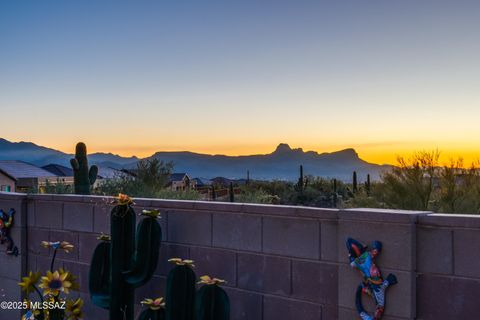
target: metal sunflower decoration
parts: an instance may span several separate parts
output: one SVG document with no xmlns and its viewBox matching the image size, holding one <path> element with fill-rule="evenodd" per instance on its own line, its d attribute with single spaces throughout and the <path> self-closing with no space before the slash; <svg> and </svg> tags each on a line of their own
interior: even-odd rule
<svg viewBox="0 0 480 320">
<path fill-rule="evenodd" d="M 38 272 L 29 271 L 28 276 L 23 277 L 19 285 L 26 296 L 24 303 L 26 307 L 22 319 L 27 320 L 31 319 L 42 320 L 79 320 L 83 319 L 83 314 L 82 310 L 83 302 L 82 298 L 74 299 L 68 299 L 71 290 L 77 291 L 79 288 L 76 278 L 72 273 L 62 268 L 55 270 L 54 267 L 57 251 L 60 250 L 69 253 L 74 249 L 73 245 L 66 241 L 58 241 L 52 242 L 46 241 L 42 241 L 41 246 L 48 249 L 53 249 L 53 254 L 50 267 L 43 276 Z M 30 295 L 35 293 L 39 296 L 37 300 L 30 299 Z"/>
</svg>

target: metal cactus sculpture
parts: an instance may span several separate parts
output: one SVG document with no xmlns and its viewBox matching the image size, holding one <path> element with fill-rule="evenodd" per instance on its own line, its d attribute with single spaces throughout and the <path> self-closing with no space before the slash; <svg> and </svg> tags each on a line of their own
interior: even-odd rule
<svg viewBox="0 0 480 320">
<path fill-rule="evenodd" d="M 74 190 L 75 194 L 89 195 L 91 187 L 95 182 L 97 177 L 98 172 L 98 168 L 96 165 L 92 165 L 89 170 L 87 156 L 87 152 L 85 143 L 79 142 L 76 146 L 75 158 L 72 158 L 70 161 L 74 174 Z"/>
<path fill-rule="evenodd" d="M 164 320 L 166 319 L 165 310 L 165 303 L 163 298 L 159 298 L 155 299 L 146 299 L 141 302 L 141 304 L 148 307 L 148 309 L 146 309 L 139 315 L 138 320 Z"/>
<path fill-rule="evenodd" d="M 170 272 L 167 279 L 166 306 L 166 320 L 194 320 L 194 308 L 196 288 L 196 276 L 193 270 L 193 260 L 183 260 L 179 258 L 173 258 L 168 261 L 177 264 Z"/>
<path fill-rule="evenodd" d="M 225 282 L 224 280 L 213 278 L 213 279 L 208 276 L 202 276 L 199 283 L 204 284 L 199 290 L 196 295 L 196 301 L 195 306 L 196 316 L 195 320 L 228 320 L 230 313 L 230 304 L 228 296 L 224 290 L 219 285 Z"/>
<path fill-rule="evenodd" d="M 212 278 L 206 275 L 201 277 L 198 283 L 204 285 L 196 292 L 196 276 L 193 269 L 194 265 L 192 260 L 183 260 L 180 258 L 173 258 L 168 261 L 174 263 L 175 267 L 170 271 L 167 280 L 167 285 L 166 302 L 161 298 L 143 300 L 142 305 L 149 307 L 141 313 L 137 320 L 230 320 L 230 302 L 228 296 L 224 290 L 219 286 L 226 281 L 216 278 Z"/>
<path fill-rule="evenodd" d="M 378 241 L 373 241 L 370 250 L 355 239 L 348 238 L 346 244 L 349 255 L 350 265 L 361 272 L 363 279 L 362 283 L 357 288 L 355 302 L 358 314 L 362 320 L 379 320 L 383 315 L 385 308 L 385 295 L 387 287 L 397 284 L 397 279 L 394 274 L 389 274 L 386 279 L 383 279 L 380 269 L 375 265 L 375 258 L 381 253 L 382 247 L 382 243 Z M 362 303 L 362 294 L 366 294 L 374 299 L 376 305 L 376 309 L 373 316 L 368 314 L 365 310 Z"/>
<path fill-rule="evenodd" d="M 102 235 L 98 239 L 102 241 L 95 249 L 90 268 L 89 289 L 92 300 L 95 305 L 109 310 L 110 320 L 134 320 L 134 290 L 149 281 L 156 269 L 161 239 L 161 229 L 157 220 L 159 212 L 155 210 L 142 212 L 143 218 L 139 223 L 135 234 L 136 219 L 135 212 L 131 206 L 133 202 L 127 195 L 119 195 L 116 202 L 116 206 L 111 210 L 111 236 Z"/>
<path fill-rule="evenodd" d="M 10 231 L 13 226 L 14 222 L 14 218 L 15 210 L 11 207 L 7 214 L 0 208 L 0 244 L 4 244 L 6 241 L 7 247 L 6 254 L 11 255 L 18 256 L 19 252 L 17 246 L 16 247 L 12 238 L 11 239 Z"/>
</svg>

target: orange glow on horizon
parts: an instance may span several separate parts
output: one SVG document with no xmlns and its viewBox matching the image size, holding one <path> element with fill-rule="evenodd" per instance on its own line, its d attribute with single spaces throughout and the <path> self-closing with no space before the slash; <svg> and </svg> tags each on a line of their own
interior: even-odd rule
<svg viewBox="0 0 480 320">
<path fill-rule="evenodd" d="M 398 155 L 407 158 L 417 151 L 427 151 L 440 150 L 440 163 L 443 165 L 448 164 L 451 159 L 455 159 L 462 158 L 465 166 L 469 166 L 480 159 L 480 151 L 470 148 L 461 149 L 455 148 L 446 149 L 430 145 L 423 147 L 420 145 L 403 145 L 400 147 L 392 145 L 391 147 L 380 146 L 378 147 L 374 146 L 368 145 L 353 146 L 349 147 L 346 145 L 324 147 L 323 149 L 303 147 L 303 152 L 314 151 L 318 153 L 329 153 L 351 148 L 355 149 L 361 159 L 370 163 L 379 164 L 396 164 Z M 87 144 L 89 153 L 103 152 L 104 153 L 111 153 L 126 157 L 136 156 L 140 158 L 148 157 L 157 152 L 177 152 L 186 151 L 196 153 L 214 155 L 241 156 L 264 154 L 268 154 L 273 152 L 277 145 L 232 145 L 224 146 L 220 145 L 212 146 L 207 145 L 203 146 L 192 145 L 192 147 L 164 146 L 160 146 L 156 147 L 148 146 L 141 147 L 113 146 L 108 147 L 91 145 Z M 61 152 L 72 153 L 73 148 L 58 148 Z M 299 146 L 290 145 L 291 149 L 300 148 Z"/>
</svg>

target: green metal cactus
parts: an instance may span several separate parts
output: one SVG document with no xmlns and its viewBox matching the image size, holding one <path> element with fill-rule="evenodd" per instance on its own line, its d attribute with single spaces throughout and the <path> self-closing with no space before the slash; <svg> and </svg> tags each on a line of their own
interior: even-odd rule
<svg viewBox="0 0 480 320">
<path fill-rule="evenodd" d="M 193 266 L 193 261 L 189 260 L 184 260 L 177 258 L 168 260 L 174 263 L 177 265 L 170 271 L 167 280 L 166 305 L 166 320 L 193 320 L 194 318 L 195 295 L 196 291 L 196 275 L 192 268 Z"/>
<path fill-rule="evenodd" d="M 142 305 L 150 307 L 141 313 L 137 320 L 224 320 L 229 320 L 230 316 L 230 302 L 227 294 L 219 285 L 226 282 L 224 280 L 213 278 L 213 279 L 206 275 L 201 277 L 198 283 L 204 285 L 196 292 L 196 277 L 193 269 L 194 265 L 192 260 L 183 260 L 180 258 L 173 258 L 168 261 L 176 264 L 170 272 L 167 279 L 167 283 L 166 304 L 162 298 L 152 299 L 146 299 L 142 301 Z"/>
<path fill-rule="evenodd" d="M 79 142 L 76 146 L 75 158 L 72 158 L 70 161 L 74 174 L 74 190 L 75 194 L 89 195 L 91 187 L 95 182 L 97 177 L 98 172 L 98 168 L 96 165 L 92 165 L 89 170 L 87 156 L 87 152 L 85 143 Z"/>
<path fill-rule="evenodd" d="M 164 320 L 166 319 L 165 315 L 165 311 L 164 309 L 154 310 L 150 309 L 146 309 L 139 315 L 138 320 Z"/>
<path fill-rule="evenodd" d="M 148 307 L 148 309 L 144 310 L 139 316 L 137 320 L 164 320 L 166 319 L 165 308 L 165 303 L 162 297 L 154 299 L 146 299 L 142 301 L 141 300 L 141 304 Z"/>
<path fill-rule="evenodd" d="M 161 229 L 157 219 L 159 211 L 143 211 L 144 218 L 139 223 L 135 234 L 136 217 L 135 212 L 131 206 L 132 202 L 127 196 L 120 195 L 117 204 L 111 211 L 111 238 L 105 236 L 98 238 L 102 241 L 94 251 L 90 268 L 89 289 L 92 301 L 95 305 L 109 310 L 109 320 L 134 320 L 134 290 L 149 281 L 156 269 L 161 239 Z"/>
<path fill-rule="evenodd" d="M 230 304 L 228 296 L 224 290 L 218 285 L 225 281 L 216 278 L 212 279 L 207 276 L 203 276 L 200 283 L 204 284 L 197 293 L 195 306 L 196 316 L 195 320 L 229 320 L 230 312 Z"/>
</svg>

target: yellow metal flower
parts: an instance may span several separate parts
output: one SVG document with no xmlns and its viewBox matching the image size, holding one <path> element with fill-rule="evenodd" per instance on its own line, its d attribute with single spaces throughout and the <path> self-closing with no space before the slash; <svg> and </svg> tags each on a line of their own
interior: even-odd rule
<svg viewBox="0 0 480 320">
<path fill-rule="evenodd" d="M 69 289 L 72 287 L 72 283 L 66 279 L 70 276 L 68 272 L 61 273 L 58 271 L 52 272 L 48 271 L 46 276 L 41 277 L 41 284 L 38 286 L 44 290 L 44 296 L 49 295 L 58 296 L 60 292 L 69 293 Z"/>
<path fill-rule="evenodd" d="M 118 195 L 113 202 L 118 205 L 129 205 L 134 204 L 133 200 L 129 196 L 125 194 L 119 193 Z"/>
<path fill-rule="evenodd" d="M 111 241 L 111 239 L 110 235 L 106 234 L 105 234 L 102 232 L 100 236 L 97 237 L 98 240 L 105 241 Z"/>
<path fill-rule="evenodd" d="M 206 275 L 200 277 L 200 282 L 199 280 L 198 284 L 217 285 L 221 284 L 226 283 L 226 281 L 221 279 L 215 278 L 210 278 L 210 276 Z"/>
<path fill-rule="evenodd" d="M 158 310 L 165 307 L 165 303 L 163 297 L 161 297 L 154 299 L 150 299 L 148 298 L 141 301 L 141 304 L 146 306 L 153 310 Z"/>
<path fill-rule="evenodd" d="M 40 310 L 27 310 L 22 316 L 21 320 L 32 320 L 36 319 L 36 317 L 40 315 Z"/>
<path fill-rule="evenodd" d="M 41 245 L 46 248 L 51 248 L 56 249 L 54 250 L 60 249 L 64 250 L 66 253 L 70 253 L 73 250 L 74 246 L 70 243 L 66 241 L 61 241 L 63 242 L 58 241 L 54 242 L 43 241 L 42 240 Z"/>
<path fill-rule="evenodd" d="M 173 263 L 176 265 L 186 265 L 191 267 L 195 267 L 194 262 L 193 260 L 183 260 L 180 258 L 172 258 L 167 261 Z"/>
<path fill-rule="evenodd" d="M 60 275 L 67 274 L 67 278 L 66 276 L 65 280 L 71 283 L 71 287 L 68 289 L 78 291 L 80 288 L 79 284 L 78 284 L 76 276 L 71 273 L 67 271 L 62 268 L 60 268 L 59 271 Z"/>
<path fill-rule="evenodd" d="M 153 210 L 142 210 L 142 213 L 138 215 L 141 215 L 146 216 L 154 218 L 161 218 L 160 215 L 160 210 L 156 209 L 151 209 Z"/>
<path fill-rule="evenodd" d="M 67 320 L 78 320 L 83 318 L 83 313 L 81 309 L 82 309 L 84 302 L 81 298 L 79 298 L 75 300 L 67 300 L 66 302 L 66 306 Z"/>
<path fill-rule="evenodd" d="M 35 319 L 35 317 L 40 315 L 41 311 L 38 309 L 32 309 L 32 307 L 33 305 L 31 300 L 27 299 L 23 299 L 24 305 L 26 302 L 26 308 L 27 312 L 22 316 L 22 320 L 28 320 Z"/>
<path fill-rule="evenodd" d="M 21 288 L 22 292 L 24 290 L 27 295 L 34 291 L 35 290 L 34 286 L 38 281 L 40 277 L 40 273 L 38 272 L 33 273 L 35 272 L 30 271 L 28 276 L 26 277 L 22 277 L 22 282 L 18 283 Z"/>
</svg>

